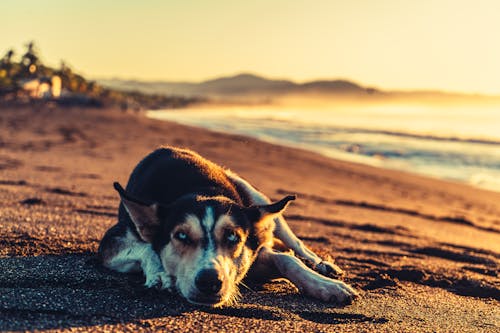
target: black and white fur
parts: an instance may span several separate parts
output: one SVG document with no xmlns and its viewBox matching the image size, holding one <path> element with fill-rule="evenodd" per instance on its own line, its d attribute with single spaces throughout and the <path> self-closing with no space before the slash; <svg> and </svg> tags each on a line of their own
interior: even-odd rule
<svg viewBox="0 0 500 333">
<path fill-rule="evenodd" d="M 358 294 L 353 288 L 341 281 L 324 276 L 342 272 L 337 266 L 322 259 L 306 247 L 292 232 L 281 214 L 294 196 L 288 196 L 275 203 L 236 174 L 209 161 L 189 150 L 169 147 L 156 150 L 143 159 L 133 170 L 125 191 L 117 182 L 115 188 L 121 196 L 118 223 L 108 230 L 101 241 L 98 252 L 105 267 L 121 272 L 142 271 L 146 279 L 145 286 L 176 290 L 191 303 L 218 306 L 234 302 L 238 295 L 238 285 L 244 277 L 258 279 L 287 278 L 305 294 L 324 301 L 342 304 L 350 303 Z M 314 270 L 305 265 L 303 261 L 310 263 Z"/>
</svg>

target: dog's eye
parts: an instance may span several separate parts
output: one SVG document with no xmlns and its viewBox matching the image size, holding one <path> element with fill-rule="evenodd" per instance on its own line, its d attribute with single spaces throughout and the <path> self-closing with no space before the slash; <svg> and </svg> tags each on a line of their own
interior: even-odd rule
<svg viewBox="0 0 500 333">
<path fill-rule="evenodd" d="M 235 245 L 235 244 L 239 243 L 240 239 L 240 238 L 236 232 L 232 231 L 227 231 L 225 235 L 225 238 L 227 242 L 231 245 Z"/>
<path fill-rule="evenodd" d="M 176 239 L 186 244 L 190 244 L 191 242 L 190 238 L 189 237 L 185 232 L 179 231 L 180 232 L 176 232 L 174 236 Z"/>
</svg>

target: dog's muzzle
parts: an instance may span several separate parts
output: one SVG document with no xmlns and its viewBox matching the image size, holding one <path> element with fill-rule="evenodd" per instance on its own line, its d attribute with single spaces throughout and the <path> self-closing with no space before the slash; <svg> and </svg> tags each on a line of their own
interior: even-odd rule
<svg viewBox="0 0 500 333">
<path fill-rule="evenodd" d="M 213 295 L 217 294 L 221 290 L 223 282 L 219 275 L 218 271 L 214 269 L 204 269 L 198 273 L 195 279 L 195 284 L 199 291 L 207 295 Z"/>
<path fill-rule="evenodd" d="M 195 303 L 202 304 L 210 305 L 219 303 L 223 297 L 220 294 L 223 284 L 223 278 L 220 276 L 218 271 L 214 269 L 202 269 L 198 274 L 195 279 L 195 285 L 198 291 L 198 292 L 195 296 L 190 298 L 189 300 Z"/>
</svg>

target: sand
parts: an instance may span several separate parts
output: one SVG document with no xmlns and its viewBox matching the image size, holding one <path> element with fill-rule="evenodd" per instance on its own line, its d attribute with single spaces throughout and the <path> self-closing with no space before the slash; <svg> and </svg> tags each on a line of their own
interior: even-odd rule
<svg viewBox="0 0 500 333">
<path fill-rule="evenodd" d="M 453 183 L 329 159 L 314 153 L 278 146 L 239 136 L 221 134 L 104 109 L 59 109 L 55 107 L 4 107 L 0 108 L 0 330 L 148 331 L 155 330 L 175 331 L 316 332 L 431 332 L 500 331 L 500 194 Z M 143 276 L 114 273 L 100 267 L 93 256 L 105 230 L 115 223 L 119 199 L 111 184 L 116 180 L 124 184 L 136 163 L 150 151 L 165 144 L 191 148 L 212 160 L 236 171 L 273 198 L 295 192 L 299 198 L 287 210 L 286 217 L 295 232 L 313 249 L 324 256 L 332 256 L 347 273 L 345 280 L 361 291 L 362 298 L 350 306 L 340 308 L 302 296 L 286 281 L 242 287 L 243 296 L 238 306 L 215 309 L 194 306 L 169 293 L 143 289 Z"/>
</svg>

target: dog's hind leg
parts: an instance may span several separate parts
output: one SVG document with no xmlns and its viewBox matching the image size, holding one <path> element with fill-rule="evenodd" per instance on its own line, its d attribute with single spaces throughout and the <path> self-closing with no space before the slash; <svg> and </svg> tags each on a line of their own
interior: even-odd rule
<svg viewBox="0 0 500 333">
<path fill-rule="evenodd" d="M 341 281 L 329 278 L 319 274 L 308 267 L 300 260 L 294 256 L 288 253 L 276 252 L 264 246 L 260 251 L 258 256 L 256 262 L 260 267 L 266 267 L 271 271 L 278 271 L 285 278 L 289 280 L 298 288 L 300 292 L 320 300 L 327 302 L 333 302 L 342 305 L 351 303 L 353 299 L 358 297 L 359 295 L 352 287 Z"/>
<path fill-rule="evenodd" d="M 274 236 L 280 240 L 299 257 L 303 258 L 306 262 L 310 263 L 313 269 L 326 276 L 339 276 L 343 275 L 343 271 L 336 265 L 331 262 L 324 260 L 312 251 L 306 247 L 304 243 L 295 235 L 284 218 L 281 215 L 274 219 L 275 225 Z M 226 169 L 226 173 L 237 187 L 239 191 L 244 191 L 249 198 L 253 205 L 265 205 L 271 203 L 271 200 L 265 195 L 239 176 L 231 171 Z"/>
<path fill-rule="evenodd" d="M 138 240 L 129 230 L 122 230 L 121 225 L 115 225 L 105 235 L 98 249 L 98 253 L 104 266 L 108 268 L 122 273 L 142 271 L 146 279 L 145 284 L 146 288 L 157 287 L 163 289 L 172 288 L 172 283 L 171 278 L 167 275 L 161 263 L 159 256 L 152 248 L 151 244 Z"/>
</svg>

